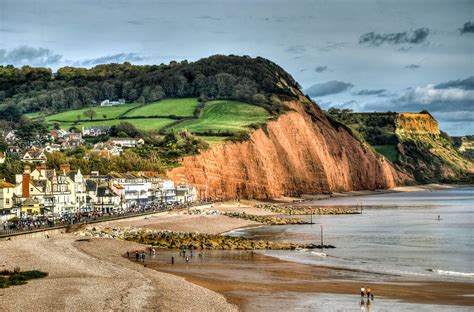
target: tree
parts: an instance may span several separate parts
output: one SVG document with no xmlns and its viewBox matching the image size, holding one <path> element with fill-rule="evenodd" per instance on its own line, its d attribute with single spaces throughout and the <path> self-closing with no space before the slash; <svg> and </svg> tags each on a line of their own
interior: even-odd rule
<svg viewBox="0 0 474 312">
<path fill-rule="evenodd" d="M 90 118 L 91 122 L 95 116 L 96 117 L 97 114 L 96 114 L 95 110 L 91 109 L 87 110 L 82 114 L 85 116 L 89 118 Z"/>
</svg>

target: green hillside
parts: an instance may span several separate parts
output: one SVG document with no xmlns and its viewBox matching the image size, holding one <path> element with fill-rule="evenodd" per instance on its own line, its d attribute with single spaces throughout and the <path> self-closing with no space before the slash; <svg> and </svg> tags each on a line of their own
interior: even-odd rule
<svg viewBox="0 0 474 312">
<path fill-rule="evenodd" d="M 176 121 L 168 118 L 135 118 L 133 119 L 124 119 L 104 120 L 92 121 L 70 122 L 64 122 L 60 123 L 61 127 L 67 129 L 74 126 L 80 129 L 83 127 L 106 126 L 111 126 L 116 125 L 122 122 L 127 122 L 133 125 L 138 129 L 145 131 L 159 131 L 164 127 Z"/>
<path fill-rule="evenodd" d="M 196 120 L 187 120 L 181 123 L 177 124 L 174 128 L 178 130 L 182 129 L 186 129 L 192 132 L 200 133 L 212 131 L 218 132 L 223 131 L 233 132 L 240 131 L 245 131 L 249 125 L 264 122 L 270 117 L 269 113 L 261 107 L 240 102 L 234 101 L 229 101 L 219 100 L 206 103 L 200 118 Z"/>
<path fill-rule="evenodd" d="M 89 107 L 81 109 L 68 111 L 55 114 L 48 116 L 45 118 L 47 122 L 57 121 L 62 122 L 74 122 L 79 120 L 82 121 L 87 121 L 91 120 L 83 114 L 85 112 L 91 109 L 96 112 L 96 116 L 93 120 L 115 119 L 121 116 L 130 110 L 139 106 L 139 104 L 124 104 L 126 105 L 121 105 L 106 107 Z"/>
<path fill-rule="evenodd" d="M 112 126 L 124 122 L 132 123 L 136 128 L 145 131 L 159 131 L 172 124 L 175 130 L 186 129 L 199 135 L 209 136 L 207 140 L 212 143 L 222 142 L 226 136 L 230 136 L 237 132 L 247 131 L 249 125 L 266 121 L 270 115 L 264 108 L 242 102 L 219 100 L 206 102 L 198 118 L 194 117 L 199 101 L 195 98 L 184 98 L 182 99 L 168 99 L 148 104 L 130 104 L 108 107 L 91 107 L 54 114 L 46 117 L 46 121 L 50 127 L 57 123 L 62 128 L 68 129 L 74 126 L 78 128 L 96 126 Z M 86 110 L 94 110 L 97 114 L 92 120 L 83 115 Z M 213 135 L 218 134 L 220 138 Z"/>
<path fill-rule="evenodd" d="M 197 106 L 198 102 L 196 98 L 185 98 L 183 99 L 168 99 L 146 105 L 130 111 L 124 115 L 128 117 L 159 116 L 170 116 L 172 115 L 180 117 L 188 117 L 193 116 Z"/>
</svg>

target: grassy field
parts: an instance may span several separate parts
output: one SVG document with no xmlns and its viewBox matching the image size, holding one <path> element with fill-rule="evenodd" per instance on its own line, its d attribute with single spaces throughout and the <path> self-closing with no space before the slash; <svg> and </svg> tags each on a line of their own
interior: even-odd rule
<svg viewBox="0 0 474 312">
<path fill-rule="evenodd" d="M 218 131 L 243 131 L 248 130 L 247 126 L 254 123 L 265 122 L 269 116 L 269 113 L 264 109 L 257 106 L 235 101 L 218 100 L 206 103 L 201 117 L 197 120 L 190 120 L 182 122 L 174 127 L 177 130 L 186 129 L 192 132 L 203 132 L 211 130 Z"/>
<path fill-rule="evenodd" d="M 164 116 L 192 117 L 198 104 L 196 97 L 183 99 L 168 99 L 144 105 L 136 104 L 130 104 L 108 107 L 90 107 L 47 116 L 46 120 L 51 128 L 54 123 L 59 123 L 62 128 L 67 129 L 73 126 L 78 128 L 96 126 L 112 126 L 123 122 L 127 122 L 144 131 L 158 131 L 176 121 L 176 119 L 168 118 L 144 118 L 118 119 L 122 117 L 141 117 Z M 246 131 L 250 124 L 265 122 L 270 115 L 266 110 L 257 106 L 235 101 L 216 100 L 206 103 L 199 119 L 185 120 L 174 126 L 175 130 L 187 129 L 192 132 L 223 131 L 229 132 Z M 211 135 L 201 137 L 210 144 L 222 143 L 226 138 Z M 89 109 L 95 110 L 97 115 L 92 121 L 82 114 Z M 39 114 L 28 114 L 33 118 Z"/>
<path fill-rule="evenodd" d="M 182 117 L 189 117 L 193 115 L 198 103 L 196 98 L 185 98 L 183 99 L 168 99 L 146 105 L 133 110 L 126 114 L 125 116 L 129 117 L 148 116 L 170 116 L 172 115 Z"/>
<path fill-rule="evenodd" d="M 40 112 L 35 112 L 33 113 L 29 113 L 25 114 L 25 116 L 31 119 L 32 119 L 36 118 L 40 116 Z"/>
<path fill-rule="evenodd" d="M 398 157 L 398 151 L 395 145 L 373 145 L 374 149 L 380 154 L 384 155 L 386 158 L 392 162 L 393 162 L 397 161 Z"/>
<path fill-rule="evenodd" d="M 165 126 L 175 121 L 175 120 L 167 118 L 142 118 L 138 119 L 121 119 L 98 121 L 86 121 L 77 123 L 69 122 L 62 122 L 60 126 L 66 130 L 73 126 L 74 126 L 82 130 L 82 127 L 103 126 L 111 126 L 116 125 L 122 122 L 127 122 L 132 124 L 139 129 L 146 131 L 150 131 L 153 130 L 158 131 Z"/>
<path fill-rule="evenodd" d="M 56 121 L 72 122 L 77 121 L 79 115 L 81 121 L 85 121 L 90 120 L 88 117 L 84 116 L 84 112 L 92 108 L 97 114 L 94 120 L 113 119 L 119 117 L 129 110 L 133 108 L 137 107 L 141 104 L 126 104 L 124 105 L 120 105 L 108 107 L 89 107 L 81 109 L 64 112 L 48 116 L 44 119 L 49 122 Z"/>
<path fill-rule="evenodd" d="M 199 136 L 200 139 L 206 142 L 210 145 L 225 143 L 227 138 L 228 137 L 216 136 Z"/>
</svg>

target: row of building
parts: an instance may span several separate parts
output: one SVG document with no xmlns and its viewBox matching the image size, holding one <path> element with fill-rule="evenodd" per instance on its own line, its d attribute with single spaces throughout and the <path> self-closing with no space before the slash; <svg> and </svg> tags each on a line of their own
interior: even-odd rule
<svg viewBox="0 0 474 312">
<path fill-rule="evenodd" d="M 88 176 L 83 175 L 80 170 L 70 170 L 69 165 L 61 165 L 60 170 L 48 169 L 42 165 L 38 166 L 32 171 L 27 164 L 22 174 L 17 174 L 15 184 L 0 180 L 0 221 L 5 221 L 15 216 L 20 217 L 39 215 L 59 217 L 74 213 L 92 213 L 107 214 L 125 212 L 148 205 L 166 205 L 178 203 L 188 203 L 196 200 L 196 189 L 188 185 L 175 185 L 173 181 L 160 178 L 155 172 L 120 173 L 111 173 L 104 175 L 95 172 Z"/>
</svg>

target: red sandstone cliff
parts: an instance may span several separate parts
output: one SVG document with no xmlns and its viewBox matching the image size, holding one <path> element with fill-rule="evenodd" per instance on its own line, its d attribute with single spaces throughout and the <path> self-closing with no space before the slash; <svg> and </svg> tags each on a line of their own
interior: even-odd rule
<svg viewBox="0 0 474 312">
<path fill-rule="evenodd" d="M 260 129 L 252 132 L 250 140 L 245 142 L 217 145 L 197 156 L 185 157 L 182 161 L 182 166 L 171 170 L 167 175 L 178 182 L 185 180 L 199 189 L 201 196 L 205 196 L 206 190 L 209 197 L 216 198 L 253 198 L 260 199 L 273 198 L 286 195 L 327 193 L 341 191 L 388 188 L 394 186 L 401 181 L 401 175 L 384 159 L 376 156 L 371 150 L 354 139 L 344 127 L 333 124 L 317 106 L 302 98 L 301 100 L 287 103 L 294 111 L 279 116 L 278 120 L 267 123 L 267 131 Z"/>
</svg>

